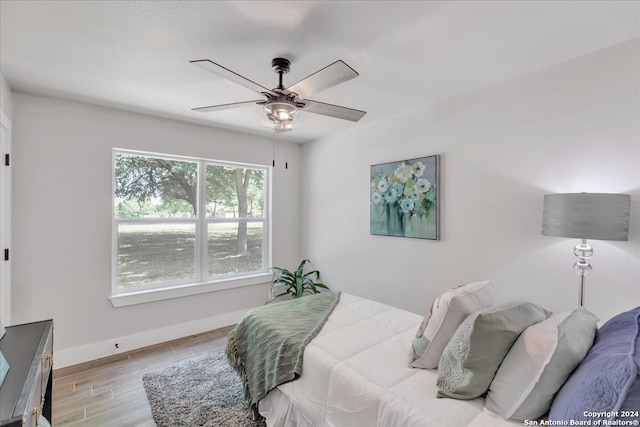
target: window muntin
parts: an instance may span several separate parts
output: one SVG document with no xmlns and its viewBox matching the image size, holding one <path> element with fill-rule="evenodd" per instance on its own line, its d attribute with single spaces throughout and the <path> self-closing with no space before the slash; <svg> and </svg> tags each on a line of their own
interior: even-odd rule
<svg viewBox="0 0 640 427">
<path fill-rule="evenodd" d="M 179 285 L 198 284 L 265 273 L 269 264 L 269 246 L 267 205 L 268 168 L 250 165 L 218 162 L 203 159 L 179 158 L 162 155 L 114 150 L 113 236 L 113 294 Z"/>
</svg>

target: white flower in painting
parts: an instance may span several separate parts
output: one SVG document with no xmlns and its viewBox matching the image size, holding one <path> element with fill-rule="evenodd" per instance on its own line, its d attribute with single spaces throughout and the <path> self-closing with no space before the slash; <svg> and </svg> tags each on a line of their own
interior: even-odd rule
<svg viewBox="0 0 640 427">
<path fill-rule="evenodd" d="M 414 202 L 420 199 L 420 192 L 414 188 L 410 195 L 409 196 Z"/>
<path fill-rule="evenodd" d="M 398 193 L 395 188 L 391 187 L 389 187 L 385 193 L 384 197 L 387 203 L 392 204 L 396 202 L 398 197 Z"/>
<path fill-rule="evenodd" d="M 415 203 L 414 205 L 414 200 L 410 198 L 402 198 L 400 202 L 400 206 L 402 210 L 404 213 L 408 213 L 412 210 L 414 209 Z"/>
<path fill-rule="evenodd" d="M 383 199 L 382 198 L 381 194 L 377 192 L 373 192 L 371 195 L 371 201 L 376 204 L 381 203 L 379 202 Z"/>
<path fill-rule="evenodd" d="M 426 179 L 422 178 L 417 180 L 415 186 L 415 190 L 416 190 L 421 193 L 424 193 L 428 191 L 431 187 L 431 183 Z"/>
<path fill-rule="evenodd" d="M 419 162 L 415 162 L 411 167 L 412 167 L 413 176 L 414 175 L 417 177 L 421 177 L 423 174 L 425 170 L 425 167 L 423 163 L 418 161 Z"/>
<path fill-rule="evenodd" d="M 378 181 L 378 187 L 377 185 L 378 190 L 382 193 L 386 192 L 389 187 L 389 186 L 386 180 L 385 179 Z"/>
<path fill-rule="evenodd" d="M 398 167 L 395 172 L 395 176 L 401 181 L 399 182 L 404 182 L 410 179 L 413 173 L 411 166 L 410 166 L 405 163 L 401 164 L 403 165 L 398 166 Z"/>
</svg>

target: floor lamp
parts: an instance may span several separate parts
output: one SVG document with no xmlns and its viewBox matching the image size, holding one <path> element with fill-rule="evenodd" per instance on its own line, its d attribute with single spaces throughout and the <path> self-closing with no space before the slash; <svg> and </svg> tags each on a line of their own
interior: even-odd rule
<svg viewBox="0 0 640 427">
<path fill-rule="evenodd" d="M 579 287 L 579 305 L 582 306 L 584 301 L 584 288 L 585 276 L 591 274 L 592 268 L 587 260 L 594 254 L 591 246 L 587 244 L 587 239 L 622 241 L 628 240 L 628 233 L 630 213 L 630 195 L 624 194 L 592 193 L 569 193 L 567 194 L 549 194 L 544 196 L 542 228 L 542 234 L 548 236 L 575 238 L 582 239 L 574 248 L 574 253 L 578 259 L 573 268 L 580 278 Z"/>
</svg>

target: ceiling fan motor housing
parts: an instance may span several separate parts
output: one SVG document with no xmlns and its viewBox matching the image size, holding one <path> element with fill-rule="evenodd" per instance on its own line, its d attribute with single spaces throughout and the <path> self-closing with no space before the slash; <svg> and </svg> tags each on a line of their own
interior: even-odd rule
<svg viewBox="0 0 640 427">
<path fill-rule="evenodd" d="M 289 72 L 290 70 L 290 62 L 288 59 L 279 57 L 277 58 L 272 59 L 272 68 L 275 73 L 282 74 L 280 73 L 285 74 Z"/>
</svg>

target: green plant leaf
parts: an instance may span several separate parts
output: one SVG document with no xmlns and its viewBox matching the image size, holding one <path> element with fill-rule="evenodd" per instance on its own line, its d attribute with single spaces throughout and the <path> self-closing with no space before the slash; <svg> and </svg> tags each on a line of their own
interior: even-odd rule
<svg viewBox="0 0 640 427">
<path fill-rule="evenodd" d="M 307 262 L 309 262 L 309 260 L 305 259 L 303 260 L 302 260 L 297 269 L 295 274 L 297 275 L 295 276 L 302 276 L 303 274 L 304 267 Z"/>
<path fill-rule="evenodd" d="M 289 295 L 289 294 L 285 292 L 286 293 L 279 294 L 268 299 L 265 303 L 266 304 L 275 300 L 278 298 L 283 297 Z"/>
<path fill-rule="evenodd" d="M 314 274 L 316 274 L 316 280 L 318 279 L 320 275 L 319 271 L 315 270 L 309 272 L 305 274 L 304 273 L 304 277 L 306 277 L 310 276 Z"/>
<path fill-rule="evenodd" d="M 298 275 L 296 278 L 296 285 L 295 283 L 296 289 L 296 297 L 299 297 L 303 295 L 304 293 L 304 282 L 300 276 Z"/>
<path fill-rule="evenodd" d="M 275 275 L 277 277 L 285 277 L 294 278 L 295 276 L 295 274 L 287 270 L 283 270 L 285 271 L 280 272 Z"/>
<path fill-rule="evenodd" d="M 289 283 L 281 282 L 273 282 L 272 285 L 274 287 L 290 286 L 290 284 Z"/>
</svg>

